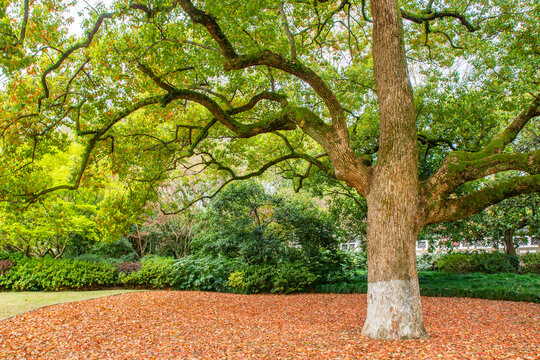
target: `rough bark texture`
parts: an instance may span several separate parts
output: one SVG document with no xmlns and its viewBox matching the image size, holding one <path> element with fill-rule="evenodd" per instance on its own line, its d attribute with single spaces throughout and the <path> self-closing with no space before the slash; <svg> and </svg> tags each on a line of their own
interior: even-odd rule
<svg viewBox="0 0 540 360">
<path fill-rule="evenodd" d="M 371 2 L 374 22 L 373 43 L 374 67 L 380 117 L 380 140 L 379 159 L 370 184 L 370 191 L 367 197 L 368 207 L 367 241 L 368 263 L 368 312 L 362 334 L 375 338 L 388 339 L 422 338 L 427 336 L 423 323 L 416 265 L 415 245 L 422 222 L 421 202 L 418 178 L 418 153 L 413 95 L 408 73 L 403 42 L 403 30 L 399 10 L 394 0 L 380 0 Z"/>
<path fill-rule="evenodd" d="M 513 229 L 507 229 L 505 230 L 503 238 L 506 250 L 506 254 L 514 256 L 517 256 L 516 250 L 513 239 L 514 234 L 515 230 Z"/>
</svg>

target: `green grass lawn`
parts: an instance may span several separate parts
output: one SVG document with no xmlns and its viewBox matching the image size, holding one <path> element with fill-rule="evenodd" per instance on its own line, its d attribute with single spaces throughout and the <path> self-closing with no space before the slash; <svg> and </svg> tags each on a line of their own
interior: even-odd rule
<svg viewBox="0 0 540 360">
<path fill-rule="evenodd" d="M 50 305 L 83 300 L 120 294 L 135 291 L 133 290 L 100 290 L 98 291 L 70 291 L 48 292 L 0 292 L 0 320 L 38 308 Z"/>
</svg>

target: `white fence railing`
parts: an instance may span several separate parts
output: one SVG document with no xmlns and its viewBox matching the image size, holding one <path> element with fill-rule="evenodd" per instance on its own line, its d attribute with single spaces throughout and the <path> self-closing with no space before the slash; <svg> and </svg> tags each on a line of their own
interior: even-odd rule
<svg viewBox="0 0 540 360">
<path fill-rule="evenodd" d="M 540 252 L 540 237 L 525 236 L 523 237 L 517 237 L 516 239 L 519 245 L 516 249 L 516 254 L 533 253 Z M 470 243 L 466 242 L 454 242 L 452 247 L 460 251 L 473 251 L 477 250 L 492 251 L 496 249 L 488 238 L 487 240 Z M 445 244 L 449 241 L 446 239 L 439 239 L 435 240 L 419 240 L 416 244 L 416 251 L 417 255 L 425 254 L 432 246 L 437 251 L 441 251 L 448 247 L 441 244 Z M 352 242 L 348 242 L 340 244 L 340 249 L 348 251 L 359 251 L 361 248 L 362 241 L 356 241 Z M 504 250 L 504 246 L 501 244 L 498 245 L 498 250 Z"/>
</svg>

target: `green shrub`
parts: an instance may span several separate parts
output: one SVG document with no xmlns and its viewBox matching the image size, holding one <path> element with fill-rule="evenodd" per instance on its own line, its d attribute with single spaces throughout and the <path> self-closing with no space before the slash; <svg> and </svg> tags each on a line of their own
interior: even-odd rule
<svg viewBox="0 0 540 360">
<path fill-rule="evenodd" d="M 156 257 L 146 257 L 142 259 L 140 270 L 132 272 L 128 274 L 124 272 L 120 272 L 118 276 L 121 283 L 127 285 L 141 287 L 147 287 L 159 289 L 170 288 L 175 280 L 174 259 L 172 258 Z"/>
<path fill-rule="evenodd" d="M 0 252 L 0 260 L 11 260 L 15 262 L 16 262 L 19 260 L 28 258 L 23 254 L 18 252 L 17 253 L 7 252 Z"/>
<path fill-rule="evenodd" d="M 353 269 L 360 270 L 367 270 L 367 253 L 364 251 L 356 251 L 354 252 L 350 252 L 349 255 L 351 264 Z"/>
<path fill-rule="evenodd" d="M 229 281 L 229 286 L 241 292 L 249 294 L 258 293 L 268 293 L 272 291 L 273 287 L 273 281 L 276 271 L 276 266 L 267 264 L 256 264 L 258 265 L 246 266 L 241 270 L 233 273 L 233 282 Z"/>
<path fill-rule="evenodd" d="M 317 278 L 313 273 L 311 273 L 308 267 L 302 264 L 296 263 L 283 263 L 279 264 L 272 280 L 272 287 L 271 292 L 276 293 L 289 293 L 303 291 L 307 290 L 309 286 L 315 282 Z"/>
<path fill-rule="evenodd" d="M 445 272 L 454 273 L 461 273 L 474 272 L 471 254 L 467 253 L 449 253 L 451 254 L 446 254 L 440 257 L 437 262 L 437 269 Z"/>
<path fill-rule="evenodd" d="M 525 301 L 540 303 L 540 277 L 533 274 L 522 275 L 513 273 L 499 273 L 491 274 L 481 273 L 459 274 L 452 274 L 436 272 L 419 272 L 420 291 L 422 295 L 427 296 L 462 297 L 482 298 L 494 300 Z"/>
<path fill-rule="evenodd" d="M 367 293 L 367 271 L 358 271 L 354 273 L 351 273 L 351 277 L 345 282 L 332 284 L 320 284 L 315 286 L 315 291 L 322 293 Z"/>
<path fill-rule="evenodd" d="M 16 265 L 12 267 L 10 271 L 0 276 L 0 288 L 22 291 L 23 290 L 43 290 L 52 291 L 66 289 L 75 289 L 98 288 L 116 285 L 115 267 L 101 263 L 45 258 L 23 258 L 16 261 Z"/>
<path fill-rule="evenodd" d="M 174 276 L 173 287 L 180 290 L 193 290 L 216 291 L 232 291 L 228 284 L 228 279 L 231 273 L 235 272 L 244 265 L 239 259 L 231 260 L 224 258 L 211 258 L 207 257 L 199 258 L 190 256 L 176 261 L 174 265 L 175 272 Z"/>
<path fill-rule="evenodd" d="M 239 289 L 244 292 L 247 286 L 244 279 L 244 275 L 243 271 L 239 270 L 241 271 L 236 271 L 230 274 L 228 278 L 228 285 L 233 288 L 238 289 Z"/>
<path fill-rule="evenodd" d="M 310 272 L 309 268 L 303 264 L 298 262 L 288 263 L 283 262 L 278 265 L 262 264 L 248 266 L 238 271 L 232 273 L 229 277 L 229 286 L 232 288 L 244 293 L 290 293 L 294 292 L 305 291 L 317 278 L 314 274 Z"/>
<path fill-rule="evenodd" d="M 536 252 L 538 253 L 528 253 L 520 256 L 519 259 L 523 265 L 521 266 L 520 271 L 523 273 L 529 273 L 540 274 L 540 252 Z"/>
<path fill-rule="evenodd" d="M 435 270 L 438 257 L 439 256 L 430 253 L 426 253 L 420 256 L 417 256 L 417 267 L 418 271 L 428 271 Z"/>
<path fill-rule="evenodd" d="M 441 271 L 452 273 L 466 273 L 481 272 L 486 273 L 509 272 L 513 272 L 517 270 L 519 265 L 519 261 L 517 257 L 497 252 L 457 252 L 442 255 L 437 261 L 437 269 Z"/>
</svg>

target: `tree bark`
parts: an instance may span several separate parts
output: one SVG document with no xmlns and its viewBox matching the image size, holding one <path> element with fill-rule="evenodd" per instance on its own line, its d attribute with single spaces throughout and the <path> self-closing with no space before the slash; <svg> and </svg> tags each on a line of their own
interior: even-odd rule
<svg viewBox="0 0 540 360">
<path fill-rule="evenodd" d="M 420 228 L 419 215 L 420 211 L 417 193 L 408 183 L 400 181 L 400 168 L 386 169 L 394 174 L 382 177 L 373 187 L 368 197 L 367 247 L 368 267 L 368 276 L 367 315 L 362 334 L 377 339 L 400 339 L 423 338 L 428 337 L 423 322 L 417 270 L 415 245 Z"/>
<path fill-rule="evenodd" d="M 372 11 L 374 21 L 373 38 L 373 57 L 380 118 L 380 144 L 378 161 L 372 177 L 369 192 L 367 196 L 368 208 L 367 237 L 368 275 L 367 316 L 362 333 L 367 336 L 379 339 L 398 339 L 423 338 L 427 336 L 423 322 L 416 264 L 415 245 L 419 231 L 424 224 L 420 187 L 418 176 L 418 157 L 416 121 L 412 87 L 410 83 L 405 55 L 402 22 L 398 6 L 394 0 L 373 0 Z"/>
<path fill-rule="evenodd" d="M 516 249 L 514 245 L 513 237 L 514 233 L 514 229 L 506 229 L 503 236 L 504 244 L 505 244 L 506 254 L 510 255 L 517 256 Z"/>
</svg>

